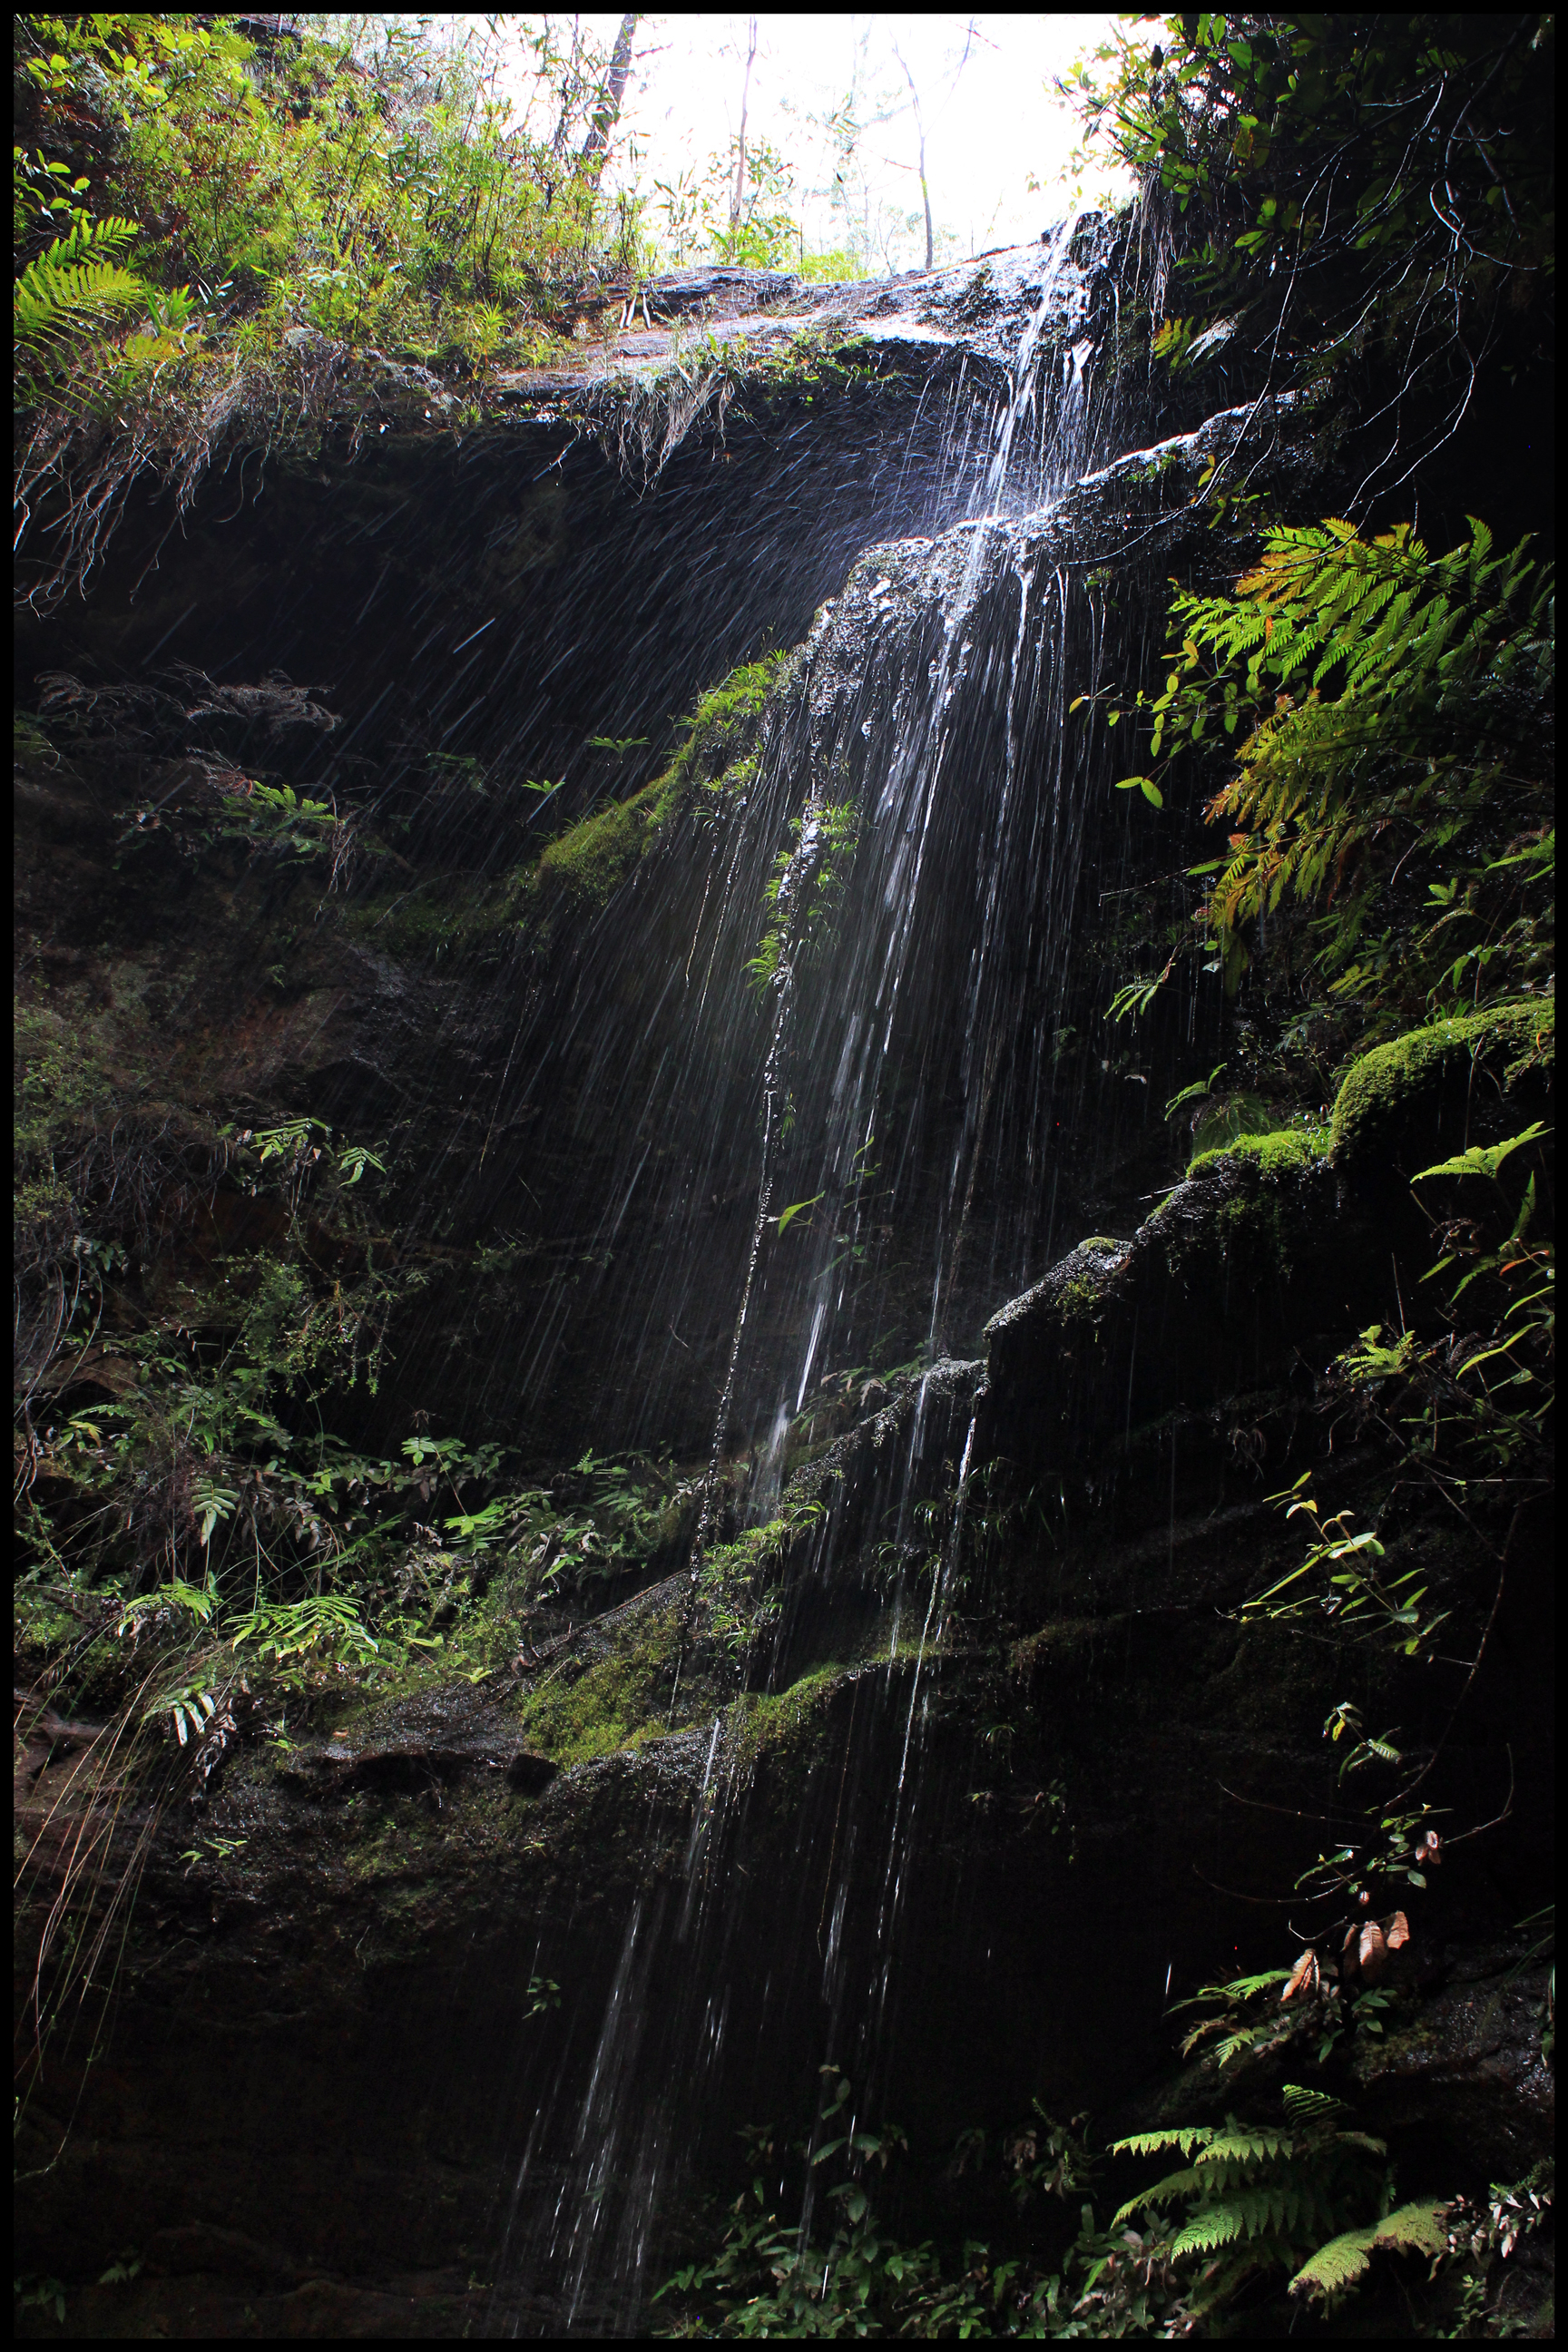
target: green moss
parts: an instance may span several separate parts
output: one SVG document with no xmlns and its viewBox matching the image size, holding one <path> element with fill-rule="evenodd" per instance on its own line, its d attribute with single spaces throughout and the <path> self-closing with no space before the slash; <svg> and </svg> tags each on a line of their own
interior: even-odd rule
<svg viewBox="0 0 1568 2352">
<path fill-rule="evenodd" d="M 1196 1120 L 1192 1136 L 1190 1158 L 1194 1159 L 1206 1152 L 1223 1150 L 1239 1136 L 1259 1136 L 1291 1123 L 1275 1115 L 1268 1104 L 1255 1094 L 1241 1094 L 1210 1104 Z"/>
<path fill-rule="evenodd" d="M 563 1767 L 572 1767 L 660 1737 L 671 1727 L 666 1722 L 679 1639 L 677 1606 L 673 1602 L 639 1626 L 637 1639 L 632 1647 L 596 1663 L 570 1682 L 561 1678 L 544 1684 L 529 1698 L 519 1718 L 524 1739 Z"/>
<path fill-rule="evenodd" d="M 1097 1256 L 1090 1256 L 1087 1271 L 1068 1276 L 1061 1290 L 1058 1309 L 1062 1325 L 1067 1328 L 1099 1323 L 1107 1301 L 1106 1277 L 1113 1269 L 1106 1268 Z"/>
<path fill-rule="evenodd" d="M 497 947 L 517 928 L 516 890 L 510 880 L 482 880 L 459 874 L 434 877 L 429 883 L 366 900 L 343 912 L 344 928 L 375 948 L 399 960 L 435 961 L 474 954 Z"/>
<path fill-rule="evenodd" d="M 728 1722 L 734 1769 L 742 1778 L 753 1771 L 765 1754 L 787 1756 L 799 1752 L 853 1671 L 840 1663 L 829 1662 L 816 1667 L 784 1692 L 771 1696 L 746 1692 L 733 1703 Z"/>
<path fill-rule="evenodd" d="M 1308 1125 L 1235 1137 L 1222 1147 L 1199 1153 L 1188 1166 L 1189 1179 L 1227 1160 L 1243 1160 L 1256 1165 L 1262 1176 L 1274 1181 L 1321 1164 L 1328 1152 L 1329 1129 L 1315 1122 Z"/>
<path fill-rule="evenodd" d="M 656 824 L 662 825 L 682 803 L 690 785 L 698 782 L 729 793 L 742 791 L 756 774 L 752 748 L 761 719 L 789 656 L 776 650 L 735 668 L 717 686 L 700 698 L 670 763 L 657 781 Z"/>
<path fill-rule="evenodd" d="M 788 655 L 776 651 L 736 668 L 698 700 L 670 761 L 660 774 L 628 798 L 597 808 L 547 845 L 536 866 L 518 874 L 510 885 L 512 906 L 525 922 L 542 926 L 546 938 L 563 919 L 597 913 L 612 898 L 683 806 L 693 786 L 703 785 L 736 795 L 756 773 L 752 746 L 763 709 Z"/>
<path fill-rule="evenodd" d="M 707 783 L 703 789 L 716 798 L 735 801 L 740 800 L 756 779 L 760 764 L 758 754 L 752 752 L 732 761 L 722 773 Z"/>
<path fill-rule="evenodd" d="M 1554 1008 L 1551 998 L 1532 998 L 1437 1023 L 1378 1046 L 1353 1064 L 1342 1086 L 1333 1108 L 1331 1137 L 1332 1156 L 1337 1161 L 1373 1150 L 1395 1129 L 1415 1097 L 1442 1076 L 1446 1063 L 1501 1062 L 1505 1089 L 1529 1068 L 1552 1066 Z"/>
<path fill-rule="evenodd" d="M 646 853 L 664 814 L 668 779 L 659 777 L 625 802 L 613 803 L 594 812 L 548 845 L 531 879 L 532 890 L 549 902 L 551 915 L 590 913 L 604 906 Z"/>
</svg>

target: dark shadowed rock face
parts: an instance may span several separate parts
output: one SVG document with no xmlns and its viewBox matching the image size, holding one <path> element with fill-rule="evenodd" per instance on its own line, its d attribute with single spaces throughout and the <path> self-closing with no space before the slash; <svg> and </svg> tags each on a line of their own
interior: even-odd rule
<svg viewBox="0 0 1568 2352">
<path fill-rule="evenodd" d="M 724 2180 L 741 2125 L 810 2112 L 821 2063 L 850 2063 L 910 2129 L 910 2234 L 946 2225 L 965 2191 L 942 2173 L 955 2131 L 1014 2122 L 1029 2095 L 1130 2130 L 1272 2091 L 1300 2054 L 1288 2033 L 1235 2073 L 1202 2063 L 1150 2089 L 1170 2046 L 1164 1990 L 1279 1958 L 1273 1891 L 1316 1853 L 1339 1666 L 1269 1623 L 1240 1622 L 1238 1602 L 1297 1555 L 1274 1498 L 1310 1466 L 1325 1507 L 1421 1567 L 1489 1591 L 1500 1531 L 1412 1500 L 1376 1432 L 1342 1425 L 1325 1374 L 1356 1333 L 1423 1309 L 1390 1266 L 1426 1244 L 1405 1180 L 1516 1116 L 1550 1117 L 1550 1037 L 1537 1007 L 1358 1066 L 1328 1127 L 1303 1125 L 1203 1162 L 1174 1183 L 1159 1105 L 1179 1082 L 1183 1040 L 1161 1036 L 1135 1071 L 1081 1041 L 1104 1009 L 1102 901 L 1166 853 L 1118 834 L 1105 793 L 1053 864 L 1033 845 L 1002 877 L 1075 941 L 1048 1020 L 1008 961 L 982 1122 L 1039 1047 L 1049 1102 L 1049 1198 L 1021 1114 L 957 1195 L 967 1253 L 935 1312 L 931 1268 L 954 1218 L 954 1138 L 964 1128 L 967 946 L 989 823 L 980 795 L 942 802 L 888 1092 L 910 1137 L 903 1223 L 879 1234 L 868 1346 L 903 1336 L 780 1427 L 772 1491 L 783 1531 L 753 1556 L 738 1504 L 695 1578 L 694 1510 L 591 1621 L 530 1609 L 503 1665 L 411 1670 L 408 1686 L 369 1703 L 320 1692 L 275 1721 L 258 1701 L 201 1786 L 124 1798 L 141 1847 L 111 2033 L 58 2036 L 21 2120 L 21 2222 L 31 2272 L 67 2282 L 66 2334 L 452 2335 L 563 2333 L 572 2312 L 547 2220 L 580 2189 L 584 2116 L 616 2151 L 606 2197 L 647 2158 L 628 2121 Z M 682 272 L 575 364 L 517 376 L 473 430 L 446 430 L 442 387 L 405 371 L 318 454 L 205 492 L 171 536 L 167 510 L 134 508 L 87 604 L 26 624 L 20 646 L 28 708 L 80 719 L 70 757 L 20 745 L 19 954 L 28 1003 L 114 1081 L 104 1124 L 226 1126 L 311 1117 L 387 1138 L 386 1226 L 365 1244 L 416 1275 L 383 1386 L 347 1409 L 359 1441 L 395 1451 L 411 1413 L 575 1461 L 585 1445 L 665 1443 L 706 1462 L 758 1213 L 759 1074 L 769 1011 L 755 991 L 689 1085 L 712 1131 L 700 1156 L 685 1131 L 630 1119 L 699 1030 L 700 944 L 754 950 L 763 889 L 805 791 L 864 813 L 898 749 L 889 711 L 929 691 L 955 609 L 978 612 L 997 643 L 1035 610 L 1034 584 L 1121 562 L 1126 610 L 1096 617 L 1131 661 L 1213 457 L 1237 452 L 1314 497 L 1332 457 L 1318 422 L 1288 401 L 1163 417 L 1158 445 L 1087 470 L 1047 511 L 974 528 L 953 450 L 985 441 L 1046 289 L 1044 247 L 871 288 L 807 289 L 783 273 Z M 1466 1746 L 1433 1778 L 1435 1802 L 1506 1813 L 1482 1867 L 1458 1856 L 1394 1980 L 1402 2006 L 1334 2079 L 1405 2165 L 1402 2194 L 1521 2170 L 1545 2149 L 1551 2083 L 1539 2057 L 1540 1968 L 1498 1931 L 1542 1901 L 1551 1805 L 1549 1644 L 1553 1566 L 1543 1510 L 1509 1529 L 1510 1582 L 1472 1696 Z M 273 1246 L 282 1222 L 267 1202 L 224 1191 L 195 1145 L 150 1209 L 142 1308 L 174 1321 L 193 1280 L 223 1252 Z M 83 1760 L 101 1737 L 27 1700 L 18 1812 L 29 1838 L 100 1828 Z M 250 856 L 222 826 L 224 799 L 263 772 L 353 814 L 342 862 Z M 804 969 L 796 1110 L 820 1108 L 849 1046 L 834 966 Z M 801 644 L 655 806 L 679 719 L 741 665 Z M 1104 325 L 1109 250 L 1085 227 L 1042 329 L 1057 358 Z M 763 1393 L 755 1362 L 802 1336 L 801 1292 L 763 1281 L 732 1430 L 717 1432 L 728 1475 Z M 700 320 L 735 356 L 728 406 L 670 408 L 671 327 Z M 1402 1663 L 1369 1665 L 1361 1700 L 1435 1743 L 1448 1698 Z M 74 1405 L 125 1392 L 116 1334 L 100 1335 L 70 1373 Z M 593 2290 L 570 2323 L 582 2334 L 636 2331 L 638 2306 Z M 1014 750 L 984 716 L 955 740 L 961 782 Z M 947 1591 L 964 1513 L 984 1529 L 984 1573 Z M 700 1276 L 679 1327 L 657 1308 L 683 1248 Z M 645 2284 L 681 2217 L 653 2203 Z"/>
</svg>

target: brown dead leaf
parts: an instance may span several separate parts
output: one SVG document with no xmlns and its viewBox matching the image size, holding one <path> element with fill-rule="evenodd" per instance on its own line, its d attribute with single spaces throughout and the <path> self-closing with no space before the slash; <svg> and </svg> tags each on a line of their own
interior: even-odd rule
<svg viewBox="0 0 1568 2352">
<path fill-rule="evenodd" d="M 1375 1920 L 1370 1920 L 1361 1928 L 1357 1955 L 1360 1972 L 1369 1983 L 1375 1982 L 1384 1971 L 1387 1959 L 1387 1947 L 1383 1929 Z"/>
<path fill-rule="evenodd" d="M 1289 1980 L 1281 1993 L 1281 2003 L 1289 2002 L 1300 1990 L 1310 1991 L 1316 1988 L 1320 1980 L 1319 1962 L 1315 1950 L 1309 1948 L 1300 1955 L 1294 1966 Z"/>
<path fill-rule="evenodd" d="M 1399 1949 L 1410 1941 L 1410 1930 L 1406 1916 L 1403 1910 L 1397 1910 L 1384 1925 L 1384 1934 L 1388 1950 L 1392 1952 Z"/>
</svg>

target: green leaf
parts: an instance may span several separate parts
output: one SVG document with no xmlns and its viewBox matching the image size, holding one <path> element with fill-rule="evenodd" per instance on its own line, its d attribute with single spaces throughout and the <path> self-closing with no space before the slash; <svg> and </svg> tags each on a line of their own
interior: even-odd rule
<svg viewBox="0 0 1568 2352">
<path fill-rule="evenodd" d="M 1515 1150 L 1552 1131 L 1537 1120 L 1519 1134 L 1491 1147 L 1472 1146 L 1464 1153 L 1419 1171 L 1411 1181 L 1416 1182 L 1440 1176 L 1484 1175 L 1495 1179 L 1503 1161 Z"/>
<path fill-rule="evenodd" d="M 803 1212 L 813 1207 L 826 1196 L 823 1192 L 808 1200 L 801 1201 L 792 1204 L 774 1220 L 780 1237 L 795 1218 Z"/>
</svg>

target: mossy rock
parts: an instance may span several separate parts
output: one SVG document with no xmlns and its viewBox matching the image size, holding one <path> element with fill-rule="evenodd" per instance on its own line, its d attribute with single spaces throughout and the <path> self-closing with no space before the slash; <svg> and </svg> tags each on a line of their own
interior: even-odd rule
<svg viewBox="0 0 1568 2352">
<path fill-rule="evenodd" d="M 1313 1121 L 1292 1127 L 1237 1135 L 1221 1146 L 1198 1153 L 1186 1171 L 1191 1179 L 1231 1159 L 1254 1165 L 1261 1178 L 1277 1182 L 1321 1165 L 1328 1157 L 1329 1129 Z"/>
<path fill-rule="evenodd" d="M 1554 1008 L 1551 998 L 1531 998 L 1434 1024 L 1374 1048 L 1352 1065 L 1335 1100 L 1331 1129 L 1331 1157 L 1336 1171 L 1353 1174 L 1398 1169 L 1406 1175 L 1472 1143 L 1497 1141 L 1515 1122 L 1541 1113 L 1549 1100 L 1552 1076 Z"/>
<path fill-rule="evenodd" d="M 643 856 L 658 833 L 665 781 L 660 777 L 624 802 L 613 803 L 592 813 L 549 845 L 524 887 L 525 894 L 551 924 L 594 913 L 605 906 Z"/>
<path fill-rule="evenodd" d="M 679 1611 L 675 1596 L 661 1588 L 663 1605 L 637 1617 L 605 1654 L 586 1664 L 570 1658 L 566 1672 L 544 1682 L 523 1703 L 517 1717 L 523 1738 L 563 1769 L 658 1738 L 671 1728 L 668 1717 L 679 1647 Z"/>
<path fill-rule="evenodd" d="M 739 667 L 697 700 L 674 754 L 663 772 L 626 799 L 597 807 L 547 845 L 535 866 L 514 877 L 511 894 L 524 929 L 535 929 L 545 942 L 566 923 L 592 916 L 604 908 L 665 833 L 696 787 L 731 794 L 742 792 L 755 772 L 753 749 L 767 705 L 788 656 L 777 651 Z"/>
<path fill-rule="evenodd" d="M 987 1385 L 981 1407 L 980 1445 L 1039 1471 L 1079 1476 L 1113 1432 L 1118 1442 L 1170 1415 L 1212 1416 L 1239 1392 L 1270 1390 L 1288 1381 L 1298 1357 L 1326 1362 L 1382 1307 L 1389 1262 L 1385 1222 L 1340 1200 L 1321 1129 L 1303 1128 L 1237 1139 L 1190 1174 L 1115 1256 L 1080 1246 L 987 1324 Z M 1182 1438 L 1186 1458 L 1208 1441 L 1194 1428 Z"/>
<path fill-rule="evenodd" d="M 731 1765 L 738 1777 L 750 1777 L 765 1758 L 796 1760 L 814 1757 L 824 1729 L 823 1719 L 839 1694 L 854 1677 L 854 1669 L 834 1661 L 816 1665 L 779 1694 L 743 1693 L 730 1710 Z"/>
</svg>

